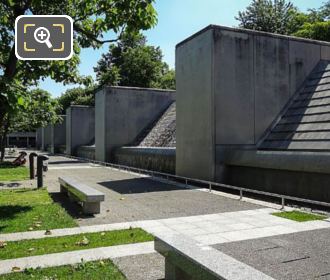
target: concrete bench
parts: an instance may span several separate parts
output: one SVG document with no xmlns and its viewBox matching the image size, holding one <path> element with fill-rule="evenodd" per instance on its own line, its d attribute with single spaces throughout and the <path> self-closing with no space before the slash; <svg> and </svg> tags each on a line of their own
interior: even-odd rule
<svg viewBox="0 0 330 280">
<path fill-rule="evenodd" d="M 206 280 L 213 280 L 217 279 L 228 280 L 274 280 L 274 279 L 255 269 L 219 251 L 209 246 L 203 245 L 183 235 L 172 235 L 170 236 L 157 236 L 155 239 L 155 250 L 165 257 L 165 280 L 197 280 L 201 279 Z"/>
<path fill-rule="evenodd" d="M 87 214 L 95 214 L 100 213 L 100 205 L 101 201 L 104 201 L 104 194 L 101 192 L 82 183 L 74 179 L 67 177 L 59 177 L 60 188 L 61 192 L 67 193 L 69 197 L 72 201 L 76 201 L 82 204 L 83 212 Z"/>
</svg>

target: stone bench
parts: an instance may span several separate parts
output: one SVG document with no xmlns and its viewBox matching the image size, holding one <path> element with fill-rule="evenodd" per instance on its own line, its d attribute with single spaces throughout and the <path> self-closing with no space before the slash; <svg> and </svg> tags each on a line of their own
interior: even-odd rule
<svg viewBox="0 0 330 280">
<path fill-rule="evenodd" d="M 201 279 L 206 280 L 213 280 L 217 279 L 228 280 L 274 280 L 274 279 L 255 269 L 219 251 L 209 246 L 203 245 L 183 235 L 172 235 L 170 236 L 157 236 L 155 239 L 155 250 L 165 257 L 165 280 L 197 280 Z"/>
<path fill-rule="evenodd" d="M 69 197 L 72 201 L 76 201 L 82 204 L 84 214 L 96 214 L 100 213 L 100 205 L 101 201 L 104 201 L 104 194 L 101 192 L 82 183 L 77 180 L 67 177 L 59 177 L 60 188 L 61 192 L 67 193 Z"/>
</svg>

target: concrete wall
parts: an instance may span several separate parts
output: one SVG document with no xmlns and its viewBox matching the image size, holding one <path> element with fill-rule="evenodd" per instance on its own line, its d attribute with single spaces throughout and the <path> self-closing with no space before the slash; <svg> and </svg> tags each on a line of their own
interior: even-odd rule
<svg viewBox="0 0 330 280">
<path fill-rule="evenodd" d="M 254 149 L 291 98 L 303 84 L 305 80 L 319 61 L 329 57 L 330 44 L 326 43 L 247 30 L 229 28 L 217 26 L 210 26 L 177 45 L 176 52 L 177 110 L 177 149 L 176 172 L 180 175 L 221 181 L 225 172 L 223 157 L 224 151 L 228 148 Z"/>
<path fill-rule="evenodd" d="M 50 126 L 51 136 L 50 151 L 51 153 L 55 153 L 58 152 L 58 148 L 66 144 L 66 116 L 61 116 L 62 120 L 56 124 Z M 62 148 L 61 148 L 62 150 L 64 149 Z"/>
<path fill-rule="evenodd" d="M 42 141 L 41 150 L 46 151 L 50 148 L 52 136 L 51 138 L 51 126 L 50 124 L 45 127 L 42 128 Z"/>
<path fill-rule="evenodd" d="M 36 149 L 39 149 L 37 150 L 41 149 L 42 145 L 42 128 L 38 128 L 36 131 Z"/>
<path fill-rule="evenodd" d="M 124 147 L 117 149 L 114 153 L 115 162 L 118 164 L 156 171 L 168 173 L 175 174 L 175 148 L 170 148 L 150 147 Z"/>
<path fill-rule="evenodd" d="M 95 111 L 94 107 L 86 106 L 80 106 L 74 105 L 76 106 L 70 106 L 66 111 L 66 117 L 67 115 L 66 124 L 66 153 L 70 155 L 77 155 L 77 149 L 79 146 L 88 145 L 94 144 L 95 134 Z"/>
<path fill-rule="evenodd" d="M 94 160 L 95 158 L 95 146 L 79 146 L 77 149 L 76 155 L 79 157 Z"/>
<path fill-rule="evenodd" d="M 174 91 L 166 90 L 149 89 L 141 88 L 117 87 L 105 87 L 96 93 L 95 110 L 95 156 L 96 160 L 105 161 L 111 161 L 111 154 L 114 149 L 126 145 L 132 144 L 143 131 L 147 127 L 160 116 L 173 101 L 175 97 Z"/>
</svg>

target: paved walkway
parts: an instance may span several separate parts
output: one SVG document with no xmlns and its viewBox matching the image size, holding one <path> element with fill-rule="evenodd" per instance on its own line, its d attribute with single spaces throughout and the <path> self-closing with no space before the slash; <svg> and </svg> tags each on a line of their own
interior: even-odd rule
<svg viewBox="0 0 330 280">
<path fill-rule="evenodd" d="M 253 252 L 255 247 L 243 242 L 257 242 L 265 238 L 274 238 L 291 235 L 302 236 L 309 233 L 316 234 L 320 231 L 330 232 L 330 220 L 300 223 L 276 217 L 270 214 L 276 210 L 252 203 L 231 199 L 229 194 L 224 196 L 193 189 L 184 189 L 174 184 L 155 181 L 145 177 L 70 159 L 63 157 L 51 157 L 49 170 L 46 174 L 45 182 L 54 200 L 59 202 L 77 219 L 80 228 L 52 230 L 52 236 L 57 236 L 87 232 L 110 230 L 131 227 L 141 227 L 154 234 L 183 234 L 205 245 L 212 245 L 226 253 L 277 279 L 292 279 L 290 278 L 281 278 L 283 274 L 276 275 L 269 270 L 263 258 L 263 267 L 258 266 L 258 256 L 254 262 L 247 260 L 254 256 L 245 257 L 243 250 Z M 78 206 L 69 202 L 67 198 L 59 193 L 58 176 L 70 176 L 78 179 L 105 193 L 105 200 L 101 208 L 101 214 L 94 216 L 86 216 L 82 215 Z M 147 252 L 141 251 L 139 256 L 123 255 L 114 258 L 114 261 L 129 279 L 153 280 L 164 278 L 164 259 L 152 250 Z M 44 237 L 44 231 L 0 235 L 0 240 L 14 240 Z M 320 246 L 319 250 L 324 258 L 329 259 L 329 252 Z M 303 247 L 303 242 L 297 243 L 298 249 Z M 243 244 L 241 251 L 234 248 L 239 248 L 239 243 Z M 295 269 L 293 265 L 291 275 L 295 275 Z M 327 277 L 326 268 L 324 273 L 322 277 Z M 296 273 L 297 277 L 304 274 Z M 295 279 L 305 279 L 307 278 L 291 278 Z M 241 257 L 239 252 L 243 252 Z"/>
</svg>

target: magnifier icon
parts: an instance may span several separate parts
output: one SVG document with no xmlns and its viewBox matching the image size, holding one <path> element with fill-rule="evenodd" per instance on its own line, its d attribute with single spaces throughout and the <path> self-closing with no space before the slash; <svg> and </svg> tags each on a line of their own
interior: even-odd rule
<svg viewBox="0 0 330 280">
<path fill-rule="evenodd" d="M 50 37 L 50 33 L 48 29 L 44 27 L 38 27 L 34 32 L 34 39 L 39 43 L 44 43 L 46 44 L 48 48 L 52 48 L 52 45 L 49 39 Z"/>
</svg>

